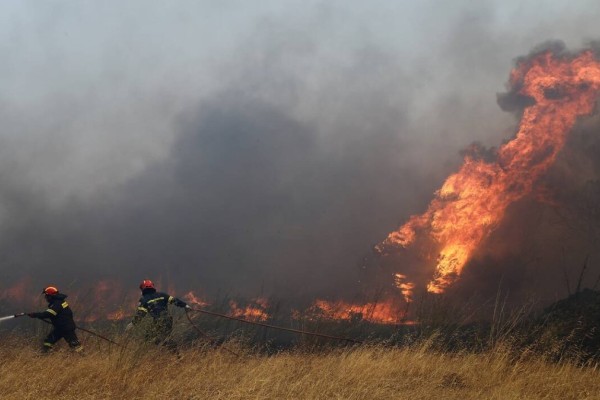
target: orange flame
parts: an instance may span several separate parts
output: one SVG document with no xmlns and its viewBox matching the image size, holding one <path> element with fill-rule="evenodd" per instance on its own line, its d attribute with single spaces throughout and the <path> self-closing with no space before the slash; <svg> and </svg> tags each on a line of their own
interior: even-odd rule
<svg viewBox="0 0 600 400">
<path fill-rule="evenodd" d="M 204 307 L 210 305 L 210 303 L 199 298 L 193 291 L 190 291 L 184 295 L 183 298 L 187 303 L 198 306 L 199 307 Z"/>
<path fill-rule="evenodd" d="M 231 310 L 230 315 L 234 317 L 246 319 L 250 321 L 265 321 L 269 318 L 269 314 L 267 313 L 268 303 L 266 299 L 262 298 L 258 298 L 254 300 L 254 304 L 249 304 L 244 308 L 240 308 L 236 302 L 231 299 L 229 303 Z"/>
<path fill-rule="evenodd" d="M 361 304 L 355 304 L 342 301 L 335 301 L 331 302 L 324 300 L 316 300 L 313 304 L 304 314 L 310 319 L 317 317 L 322 317 L 327 319 L 357 321 L 363 320 L 374 323 L 383 324 L 399 324 L 404 323 L 405 311 L 400 309 L 400 307 L 391 300 Z M 297 312 L 296 317 L 301 316 Z"/>
<path fill-rule="evenodd" d="M 129 317 L 131 317 L 131 315 L 125 314 L 127 313 L 123 310 L 115 310 L 117 311 L 110 312 L 106 315 L 106 319 L 112 321 L 118 321 L 123 320 Z"/>
<path fill-rule="evenodd" d="M 34 303 L 33 299 L 39 298 L 41 290 L 40 290 L 35 293 L 29 290 L 30 282 L 28 278 L 23 278 L 12 286 L 1 291 L 0 292 L 0 300 L 4 300 L 14 302 L 19 302 L 21 303 L 27 300 L 33 300 L 30 302 Z"/>
<path fill-rule="evenodd" d="M 589 50 L 574 57 L 563 57 L 546 52 L 529 60 L 521 61 L 511 73 L 510 83 L 513 88 L 520 88 L 519 93 L 534 99 L 534 104 L 525 109 L 515 138 L 498 149 L 496 161 L 491 163 L 466 155 L 463 165 L 458 172 L 450 176 L 438 191 L 424 214 L 412 216 L 402 227 L 392 233 L 375 248 L 382 253 L 389 247 L 407 247 L 412 245 L 420 233 L 437 244 L 438 253 L 434 276 L 426 287 L 429 292 L 441 293 L 458 278 L 475 250 L 503 218 L 508 206 L 532 192 L 534 183 L 554 162 L 577 118 L 592 113 L 600 86 L 600 63 Z"/>
<path fill-rule="evenodd" d="M 397 273 L 393 276 L 395 276 L 395 284 L 398 289 L 400 289 L 406 303 L 412 303 L 413 290 L 416 285 L 412 282 L 406 282 L 406 275 Z"/>
<path fill-rule="evenodd" d="M 84 288 L 75 288 L 69 291 L 69 298 L 72 299 L 72 306 L 74 310 L 76 320 L 90 323 L 103 320 L 116 321 L 125 319 L 131 316 L 135 310 L 133 306 L 136 300 L 135 294 L 135 290 L 126 290 L 121 283 L 114 280 L 104 279 L 94 283 L 92 287 Z"/>
</svg>

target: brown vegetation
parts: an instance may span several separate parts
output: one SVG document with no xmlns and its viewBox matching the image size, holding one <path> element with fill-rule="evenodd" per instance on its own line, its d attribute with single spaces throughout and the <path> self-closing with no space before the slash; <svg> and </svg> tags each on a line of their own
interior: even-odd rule
<svg viewBox="0 0 600 400">
<path fill-rule="evenodd" d="M 228 344 L 242 355 L 236 357 L 224 351 L 199 347 L 182 349 L 180 358 L 162 349 L 131 344 L 125 349 L 90 343 L 83 357 L 72 353 L 63 345 L 53 354 L 43 356 L 36 353 L 32 343 L 10 338 L 0 349 L 0 399 L 26 399 L 49 398 L 72 399 L 500 399 L 600 399 L 600 373 L 596 366 L 578 367 L 567 362 L 550 363 L 537 356 L 515 353 L 499 345 L 490 351 L 478 354 L 463 352 L 450 354 L 433 350 L 430 341 L 404 348 L 373 346 L 317 351 L 293 350 L 271 355 L 260 354 L 234 344 Z"/>
</svg>

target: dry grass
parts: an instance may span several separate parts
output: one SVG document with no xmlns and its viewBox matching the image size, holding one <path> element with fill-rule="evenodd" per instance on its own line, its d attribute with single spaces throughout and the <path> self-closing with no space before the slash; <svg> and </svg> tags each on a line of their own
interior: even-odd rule
<svg viewBox="0 0 600 400">
<path fill-rule="evenodd" d="M 579 367 L 566 363 L 549 363 L 534 357 L 516 357 L 499 346 L 493 351 L 482 354 L 450 354 L 433 351 L 426 343 L 402 349 L 370 346 L 313 353 L 297 350 L 269 356 L 257 354 L 232 344 L 243 355 L 236 357 L 222 351 L 198 348 L 183 350 L 181 360 L 165 350 L 130 344 L 126 350 L 110 349 L 105 345 L 88 346 L 85 357 L 70 353 L 63 342 L 56 353 L 44 357 L 35 353 L 35 344 L 14 339 L 3 342 L 0 352 L 0 398 L 7 399 L 315 399 L 600 399 L 600 372 L 594 367 Z"/>
</svg>

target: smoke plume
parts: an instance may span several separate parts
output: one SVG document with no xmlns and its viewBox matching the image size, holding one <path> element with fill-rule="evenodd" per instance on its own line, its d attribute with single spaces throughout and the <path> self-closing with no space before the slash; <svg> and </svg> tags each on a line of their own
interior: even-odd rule
<svg viewBox="0 0 600 400">
<path fill-rule="evenodd" d="M 167 5 L 133 1 L 126 6 L 116 3 L 38 6 L 28 2 L 2 5 L 2 42 L 6 60 L 0 68 L 0 251 L 1 287 L 9 287 L 24 279 L 39 287 L 49 282 L 68 289 L 99 280 L 114 280 L 134 289 L 141 278 L 169 280 L 177 290 L 201 289 L 211 294 L 274 295 L 300 299 L 351 297 L 373 285 L 386 285 L 386 268 L 371 261 L 370 248 L 411 215 L 423 211 L 432 194 L 461 163 L 461 152 L 477 141 L 482 153 L 514 135 L 517 114 L 528 104 L 526 99 L 500 95 L 515 57 L 550 37 L 560 36 L 569 47 L 600 36 L 594 13 L 596 3 L 564 10 L 552 5 L 541 12 L 510 2 L 425 2 L 418 6 L 384 1 L 370 2 L 265 2 L 251 7 L 243 1 L 220 6 L 193 2 Z M 598 272 L 597 242 L 580 242 L 598 225 L 581 227 L 581 198 L 593 203 L 600 170 L 598 118 L 583 120 L 546 179 L 549 196 L 517 204 L 488 241 L 501 244 L 482 250 L 467 269 L 457 290 L 465 294 L 493 290 L 500 280 L 517 291 L 537 290 L 550 296 L 564 290 L 564 268 L 573 283 L 588 252 L 590 271 Z M 385 277 L 376 283 L 370 275 Z"/>
</svg>

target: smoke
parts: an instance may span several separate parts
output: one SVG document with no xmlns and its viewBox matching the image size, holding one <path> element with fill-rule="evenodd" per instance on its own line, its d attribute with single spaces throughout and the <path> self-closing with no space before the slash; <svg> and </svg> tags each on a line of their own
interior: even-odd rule
<svg viewBox="0 0 600 400">
<path fill-rule="evenodd" d="M 461 164 L 461 153 L 470 143 L 479 141 L 482 157 L 487 157 L 484 147 L 496 146 L 514 133 L 515 117 L 499 109 L 494 97 L 507 79 L 513 58 L 550 37 L 561 36 L 569 46 L 600 35 L 592 11 L 599 6 L 591 2 L 586 8 L 550 6 L 542 12 L 505 2 L 447 4 L 431 0 L 418 6 L 385 2 L 313 2 L 266 2 L 250 7 L 242 1 L 220 6 L 186 1 L 171 6 L 138 2 L 59 6 L 28 3 L 5 5 L 2 48 L 8 59 L 0 68 L 0 121 L 0 264 L 6 287 L 28 275 L 37 286 L 50 282 L 68 288 L 99 279 L 113 279 L 135 287 L 140 278 L 159 278 L 173 282 L 180 291 L 196 288 L 243 295 L 274 294 L 295 298 L 351 296 L 363 289 L 365 259 L 372 245 L 412 214 L 421 212 L 444 178 Z M 504 110 L 519 110 L 523 103 L 501 97 Z M 589 126 L 582 135 L 597 144 L 596 129 Z M 498 276 L 469 280 L 468 270 L 464 282 L 495 282 Z M 585 167 L 598 172 L 598 164 Z"/>
</svg>

